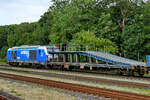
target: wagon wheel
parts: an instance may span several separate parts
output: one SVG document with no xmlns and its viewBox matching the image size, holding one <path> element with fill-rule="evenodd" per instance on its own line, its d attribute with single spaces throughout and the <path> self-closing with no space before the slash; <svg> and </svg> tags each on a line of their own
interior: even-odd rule
<svg viewBox="0 0 150 100">
<path fill-rule="evenodd" d="M 138 73 L 140 77 L 143 77 L 144 73 Z"/>
<path fill-rule="evenodd" d="M 131 76 L 135 76 L 134 71 L 133 70 L 129 70 L 128 75 Z"/>
<path fill-rule="evenodd" d="M 118 71 L 117 69 L 117 74 L 122 75 L 123 75 L 123 72 L 119 69 Z"/>
</svg>

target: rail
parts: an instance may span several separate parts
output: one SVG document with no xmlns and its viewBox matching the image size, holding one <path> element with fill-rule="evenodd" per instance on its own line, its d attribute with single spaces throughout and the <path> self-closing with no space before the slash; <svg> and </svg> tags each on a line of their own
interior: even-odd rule
<svg viewBox="0 0 150 100">
<path fill-rule="evenodd" d="M 57 88 L 65 89 L 73 91 L 80 92 L 84 93 L 91 94 L 98 96 L 102 96 L 106 97 L 113 98 L 121 100 L 150 100 L 150 96 L 137 94 L 133 93 L 124 92 L 112 90 L 100 88 L 93 87 L 81 85 L 76 84 L 68 83 L 61 82 L 48 80 L 36 78 L 23 76 L 10 74 L 2 73 L 0 73 L 0 77 L 13 79 L 16 80 L 24 81 L 38 84 L 42 85 L 49 86 Z"/>
</svg>

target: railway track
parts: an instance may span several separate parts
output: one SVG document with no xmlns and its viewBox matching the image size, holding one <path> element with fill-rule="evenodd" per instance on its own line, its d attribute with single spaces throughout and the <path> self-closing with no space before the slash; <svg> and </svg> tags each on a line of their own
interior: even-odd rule
<svg viewBox="0 0 150 100">
<path fill-rule="evenodd" d="M 116 85 L 126 86 L 130 87 L 143 88 L 145 89 L 150 88 L 150 84 L 139 83 L 131 82 L 121 81 L 115 80 L 111 80 L 99 78 L 82 77 L 82 76 L 67 75 L 61 74 L 52 73 L 42 72 L 30 71 L 22 70 L 14 69 L 4 68 L 0 68 L 0 70 L 3 70 L 12 71 L 25 73 L 32 74 L 41 75 L 51 77 L 53 77 L 67 79 L 82 81 L 85 81 L 92 82 L 105 84 Z"/>
<path fill-rule="evenodd" d="M 92 87 L 83 85 L 79 85 L 70 83 L 67 83 L 55 81 L 48 80 L 37 78 L 23 76 L 10 74 L 2 73 L 0 73 L 0 77 L 12 79 L 17 80 L 29 82 L 38 84 L 42 85 L 47 86 L 58 88 L 65 89 L 77 92 L 85 93 L 94 95 L 98 96 L 102 96 L 106 97 L 111 98 L 122 100 L 150 100 L 150 96 L 137 94 L 133 93 L 124 92 L 112 90 L 100 88 Z"/>
<path fill-rule="evenodd" d="M 112 77 L 113 79 L 113 77 L 117 78 L 130 79 L 135 80 L 133 79 L 137 80 L 141 80 L 150 81 L 150 77 L 145 77 L 147 76 L 142 77 L 136 76 L 132 76 L 120 75 L 108 73 L 96 72 L 89 71 L 77 70 L 72 70 L 72 71 L 60 70 L 62 71 L 54 69 L 48 69 L 51 70 L 63 72 L 67 72 L 68 73 L 69 72 L 77 74 L 84 74 L 82 73 L 86 74 L 90 75 L 88 74 L 93 75 L 99 75 L 108 77 Z M 0 63 L 0 66 L 2 66 L 5 67 L 3 66 L 9 67 L 13 67 L 9 65 L 1 65 Z M 21 68 L 25 68 L 27 67 L 23 67 Z"/>
<path fill-rule="evenodd" d="M 2 95 L 0 95 L 0 100 L 8 100 L 8 98 L 7 98 Z"/>
<path fill-rule="evenodd" d="M 14 96 L 3 91 L 0 91 L 0 100 L 24 100 L 24 99 Z"/>
</svg>

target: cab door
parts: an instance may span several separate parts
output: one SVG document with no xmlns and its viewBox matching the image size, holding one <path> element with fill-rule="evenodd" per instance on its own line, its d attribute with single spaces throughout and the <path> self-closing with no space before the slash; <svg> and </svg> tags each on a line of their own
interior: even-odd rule
<svg viewBox="0 0 150 100">
<path fill-rule="evenodd" d="M 30 52 L 30 60 L 36 60 L 37 58 L 37 51 L 35 50 L 30 50 L 29 54 Z"/>
<path fill-rule="evenodd" d="M 14 59 L 14 61 L 17 57 L 17 51 L 12 51 L 12 59 Z"/>
</svg>

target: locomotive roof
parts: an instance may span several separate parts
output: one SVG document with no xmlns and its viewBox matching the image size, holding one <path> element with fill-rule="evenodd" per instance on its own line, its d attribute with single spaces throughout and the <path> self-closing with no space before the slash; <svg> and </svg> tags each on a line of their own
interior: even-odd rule
<svg viewBox="0 0 150 100">
<path fill-rule="evenodd" d="M 56 46 L 47 46 L 35 45 L 24 45 L 20 46 L 13 47 L 10 49 L 21 49 L 34 48 L 40 48 L 44 47 L 49 48 L 54 48 Z"/>
</svg>

